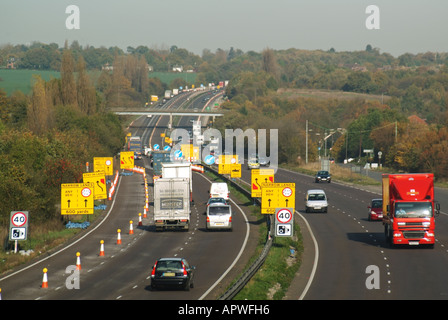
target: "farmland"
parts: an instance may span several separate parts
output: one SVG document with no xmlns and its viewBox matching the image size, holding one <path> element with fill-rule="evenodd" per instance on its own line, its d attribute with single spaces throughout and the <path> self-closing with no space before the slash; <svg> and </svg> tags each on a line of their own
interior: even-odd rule
<svg viewBox="0 0 448 320">
<path fill-rule="evenodd" d="M 4 90 L 8 95 L 12 94 L 15 91 L 21 91 L 26 94 L 31 93 L 33 80 L 33 75 L 40 75 L 45 81 L 49 81 L 52 78 L 59 78 L 60 74 L 56 71 L 46 71 L 42 70 L 38 71 L 32 70 L 18 70 L 4 69 L 0 69 L 0 88 Z"/>
<path fill-rule="evenodd" d="M 10 95 L 17 90 L 27 94 L 31 93 L 33 80 L 33 75 L 40 75 L 45 81 L 49 81 L 52 78 L 59 78 L 61 74 L 57 71 L 35 70 L 29 70 L 19 69 L 15 70 L 7 69 L 0 69 L 0 88 L 4 90 L 9 95 Z M 164 83 L 168 85 L 175 79 L 178 78 L 184 79 L 188 83 L 194 83 L 196 79 L 196 73 L 183 73 L 161 72 L 154 72 L 149 74 L 149 78 L 159 78 Z M 100 71 L 88 71 L 92 79 L 97 79 L 99 75 Z"/>
</svg>

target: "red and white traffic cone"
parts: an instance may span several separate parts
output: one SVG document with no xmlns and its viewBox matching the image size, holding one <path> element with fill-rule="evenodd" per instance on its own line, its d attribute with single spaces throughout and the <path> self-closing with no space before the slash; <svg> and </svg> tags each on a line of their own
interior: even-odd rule
<svg viewBox="0 0 448 320">
<path fill-rule="evenodd" d="M 81 265 L 80 256 L 80 252 L 77 252 L 76 254 L 77 258 L 76 263 L 76 270 L 81 270 Z"/>
<path fill-rule="evenodd" d="M 47 274 L 48 270 L 49 269 L 45 268 L 43 270 L 43 279 L 41 288 L 48 288 L 48 279 Z"/>
<path fill-rule="evenodd" d="M 142 226 L 142 215 L 143 214 L 139 213 L 139 221 L 138 226 Z"/>
<path fill-rule="evenodd" d="M 121 235 L 121 229 L 118 229 L 117 232 L 118 233 L 117 238 L 117 244 L 122 244 Z"/>
<path fill-rule="evenodd" d="M 134 234 L 133 227 L 133 221 L 132 220 L 130 221 L 129 234 Z"/>
<path fill-rule="evenodd" d="M 100 242 L 101 246 L 100 247 L 100 251 L 99 256 L 105 256 L 104 247 L 104 240 L 101 240 Z"/>
</svg>

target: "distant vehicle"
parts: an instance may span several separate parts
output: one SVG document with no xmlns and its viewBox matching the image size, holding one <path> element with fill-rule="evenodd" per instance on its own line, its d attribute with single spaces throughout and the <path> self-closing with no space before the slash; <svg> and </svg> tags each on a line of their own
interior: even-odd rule
<svg viewBox="0 0 448 320">
<path fill-rule="evenodd" d="M 164 94 L 164 99 L 170 99 L 172 96 L 172 91 L 170 90 L 166 90 Z"/>
<path fill-rule="evenodd" d="M 382 221 L 383 217 L 383 200 L 381 199 L 373 199 L 372 198 L 371 203 L 368 207 L 367 205 L 368 211 L 368 220 L 371 221 L 377 220 Z"/>
<path fill-rule="evenodd" d="M 134 152 L 134 159 L 141 159 L 142 149 L 142 145 L 141 138 L 138 136 L 131 136 L 128 142 L 128 150 Z"/>
<path fill-rule="evenodd" d="M 159 258 L 155 263 L 152 270 L 151 275 L 151 289 L 163 286 L 178 287 L 188 291 L 189 289 L 194 287 L 194 282 L 195 266 L 191 266 L 186 259 L 182 258 Z"/>
<path fill-rule="evenodd" d="M 208 206 L 206 210 L 206 230 L 213 229 L 227 229 L 232 230 L 232 210 L 230 205 L 219 203 L 213 203 Z"/>
<path fill-rule="evenodd" d="M 171 163 L 172 161 L 171 157 L 171 153 L 170 151 L 158 150 L 153 150 L 152 155 L 152 162 L 151 166 L 153 167 L 153 180 L 155 180 L 161 177 L 162 177 L 162 163 Z"/>
<path fill-rule="evenodd" d="M 312 189 L 307 191 L 305 201 L 305 210 L 307 213 L 310 212 L 324 212 L 326 213 L 328 209 L 328 204 L 327 200 L 328 200 L 324 190 L 318 189 Z"/>
<path fill-rule="evenodd" d="M 230 193 L 228 189 L 227 183 L 223 182 L 215 182 L 211 184 L 210 190 L 209 192 L 210 198 L 215 197 L 223 198 L 226 200 L 230 199 L 229 198 L 229 195 Z"/>
<path fill-rule="evenodd" d="M 258 161 L 261 167 L 262 166 L 268 166 L 270 162 L 267 158 L 268 157 L 259 157 Z"/>
<path fill-rule="evenodd" d="M 207 207 L 212 204 L 218 203 L 225 204 L 225 205 L 228 204 L 226 199 L 219 197 L 211 197 L 213 198 L 209 198 L 206 205 Z"/>
<path fill-rule="evenodd" d="M 318 171 L 315 177 L 315 182 L 317 183 L 322 182 L 326 182 L 330 183 L 331 181 L 331 176 L 329 172 L 327 171 Z"/>
<path fill-rule="evenodd" d="M 248 169 L 256 169 L 260 168 L 260 165 L 257 158 L 250 158 L 248 161 Z"/>
</svg>

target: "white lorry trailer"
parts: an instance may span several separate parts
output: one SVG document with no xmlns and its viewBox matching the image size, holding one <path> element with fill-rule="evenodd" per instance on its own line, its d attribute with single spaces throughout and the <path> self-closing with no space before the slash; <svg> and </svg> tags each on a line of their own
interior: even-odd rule
<svg viewBox="0 0 448 320">
<path fill-rule="evenodd" d="M 190 202 L 193 202 L 192 193 L 192 168 L 191 163 L 182 163 L 174 162 L 172 163 L 162 163 L 162 177 L 167 178 L 185 178 L 189 179 L 190 185 Z"/>
<path fill-rule="evenodd" d="M 190 206 L 190 179 L 186 178 L 167 178 L 163 177 L 154 181 L 154 221 L 157 232 L 158 231 L 169 229 L 177 229 L 188 230 L 189 227 L 191 211 Z"/>
</svg>

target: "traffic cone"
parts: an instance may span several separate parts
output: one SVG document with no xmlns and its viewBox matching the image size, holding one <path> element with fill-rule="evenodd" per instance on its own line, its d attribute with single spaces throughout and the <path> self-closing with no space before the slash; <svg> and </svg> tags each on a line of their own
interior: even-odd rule
<svg viewBox="0 0 448 320">
<path fill-rule="evenodd" d="M 118 229 L 117 232 L 118 233 L 117 238 L 117 244 L 122 244 L 121 235 L 121 229 Z"/>
<path fill-rule="evenodd" d="M 76 270 L 81 270 L 81 265 L 80 256 L 80 252 L 77 252 L 76 254 L 77 258 L 76 263 Z"/>
<path fill-rule="evenodd" d="M 48 288 L 48 284 L 47 271 L 48 271 L 47 268 L 44 268 L 43 271 L 44 275 L 43 273 L 43 279 L 41 288 Z"/>
<path fill-rule="evenodd" d="M 147 209 L 145 205 L 143 216 L 143 218 L 147 218 Z"/>
<path fill-rule="evenodd" d="M 104 249 L 104 240 L 101 240 L 100 242 L 101 246 L 100 247 L 100 251 L 99 256 L 105 256 Z"/>
<path fill-rule="evenodd" d="M 2 300 L 1 291 L 1 287 L 0 290 L 0 300 Z"/>
<path fill-rule="evenodd" d="M 132 220 L 130 221 L 129 234 L 134 234 L 133 227 L 133 221 Z"/>
<path fill-rule="evenodd" d="M 142 226 L 142 215 L 143 214 L 139 213 L 139 221 L 138 226 Z"/>
</svg>

